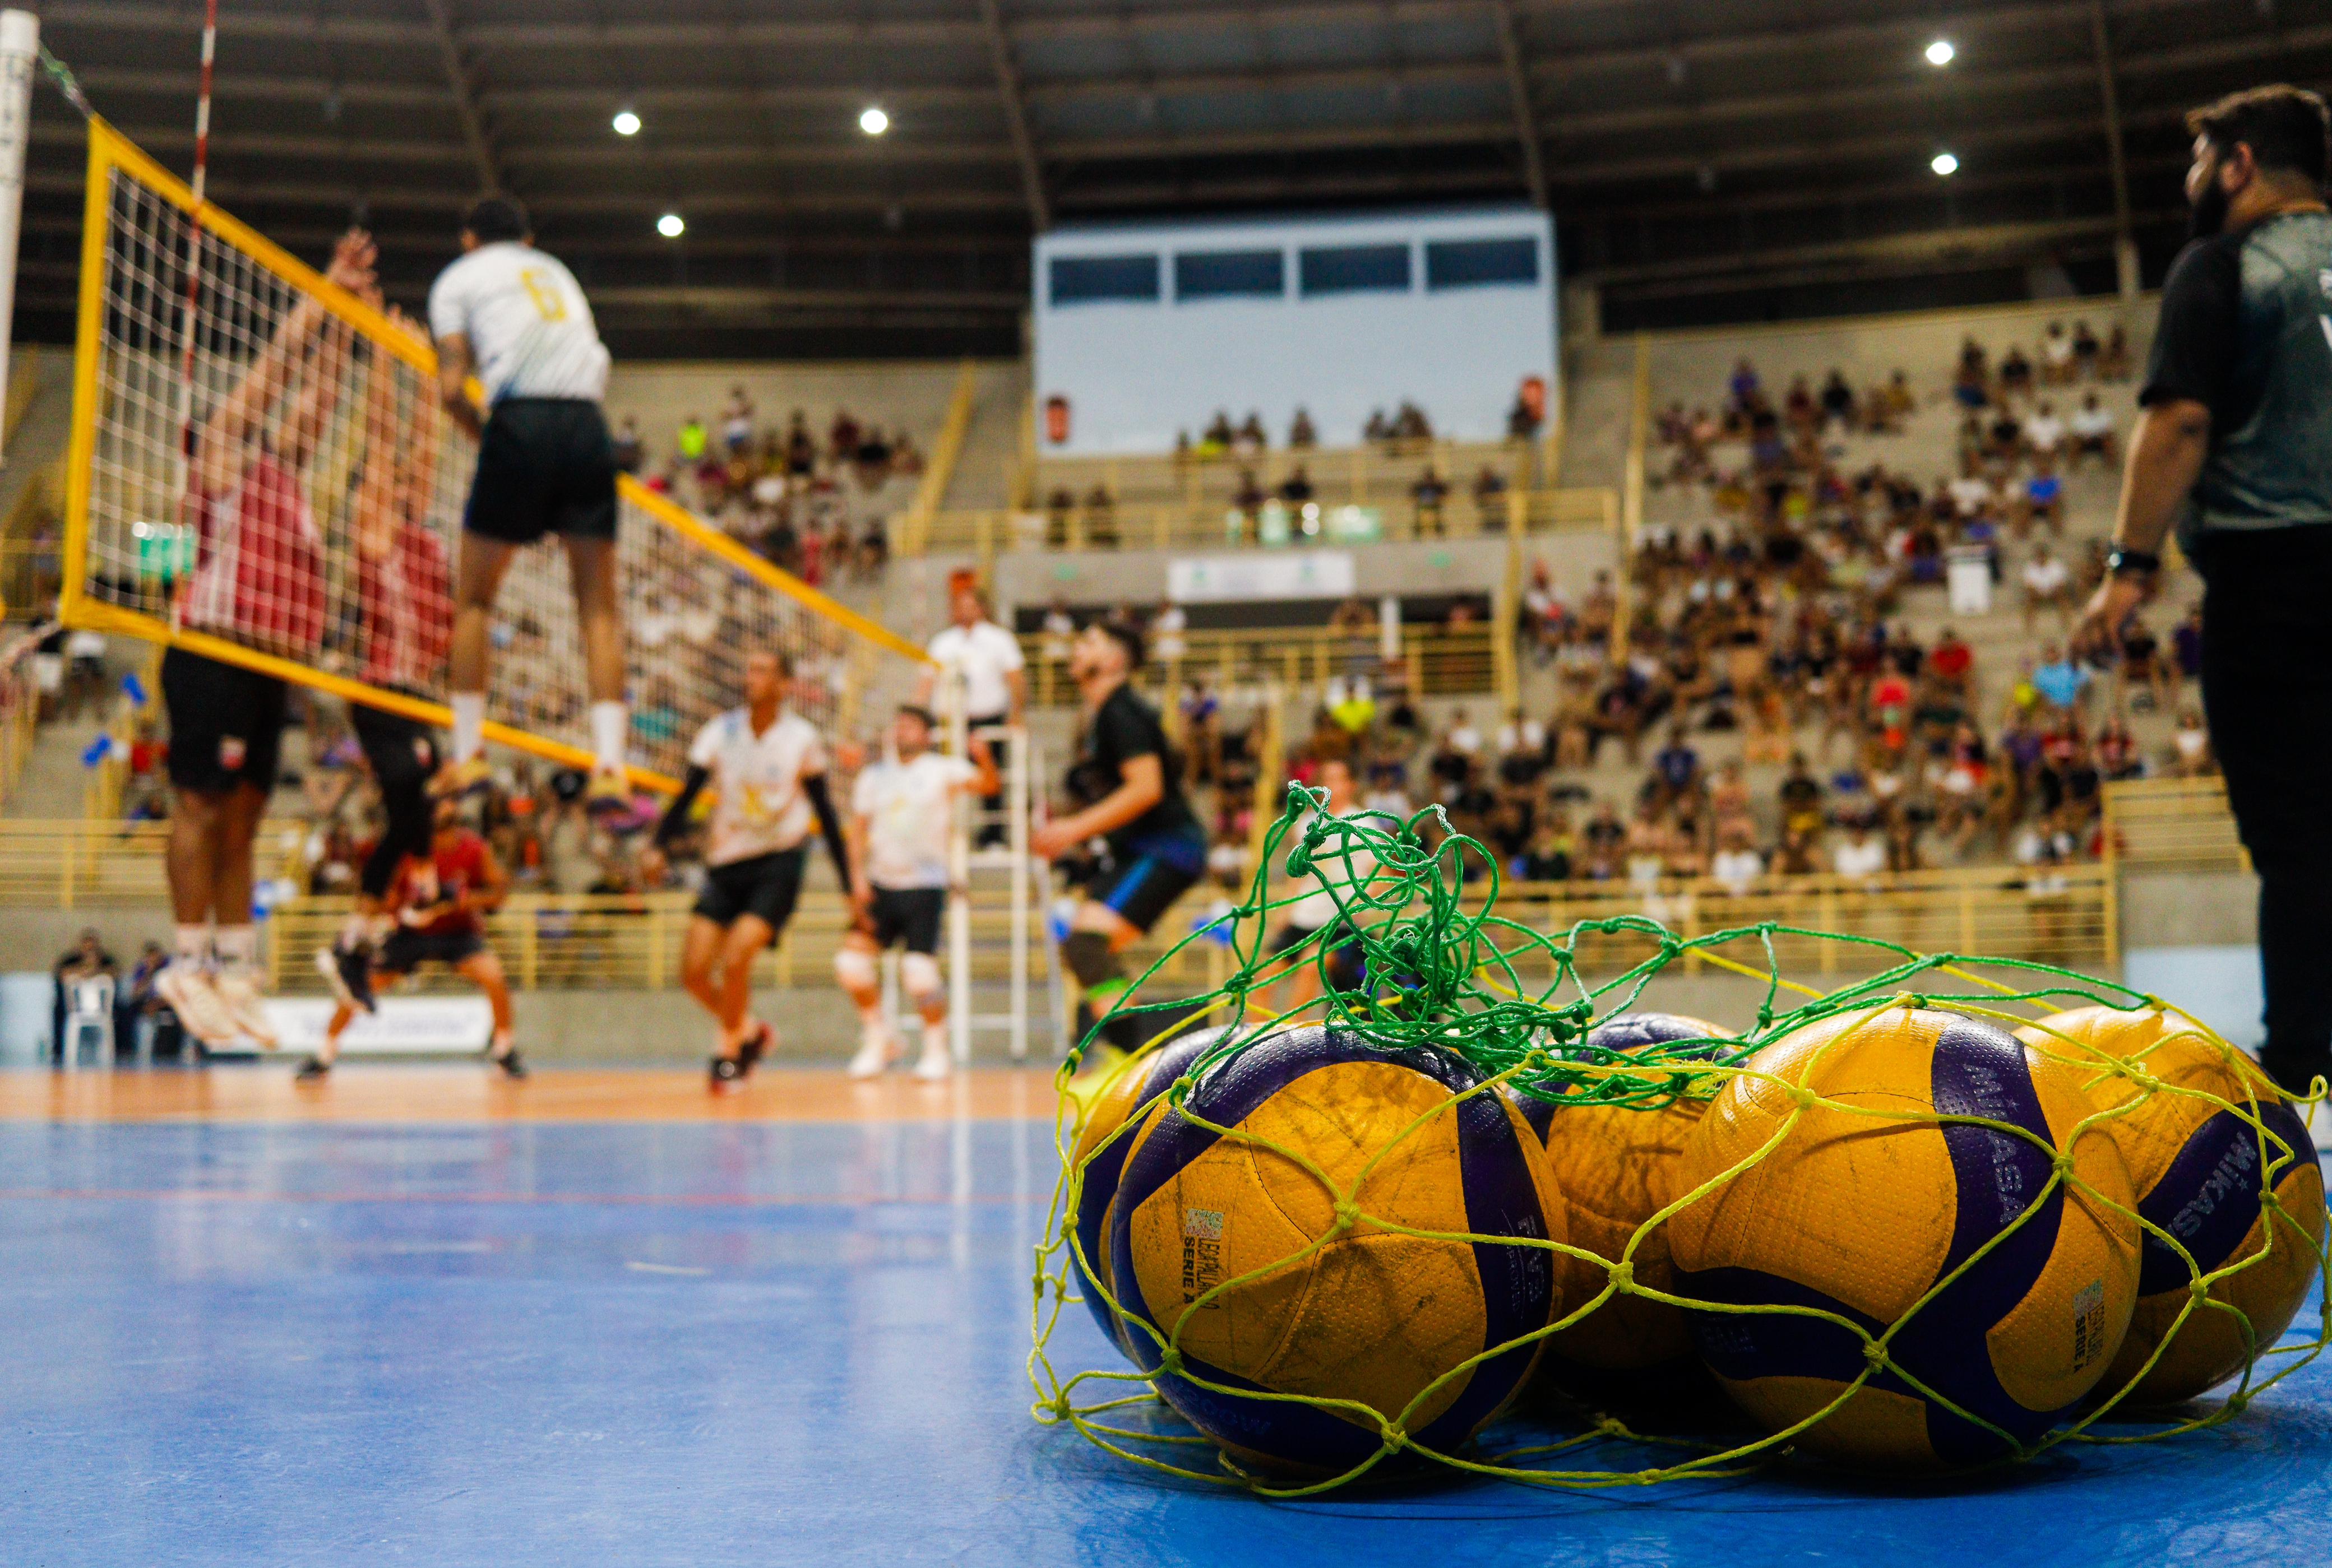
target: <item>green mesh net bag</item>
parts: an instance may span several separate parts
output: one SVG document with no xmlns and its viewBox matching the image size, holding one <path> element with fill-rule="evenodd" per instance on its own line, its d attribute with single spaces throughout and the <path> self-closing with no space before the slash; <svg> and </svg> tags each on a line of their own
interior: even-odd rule
<svg viewBox="0 0 2332 1568">
<path fill-rule="evenodd" d="M 1063 1164 L 1033 1278 L 1033 1412 L 1141 1467 L 1284 1497 L 1434 1467 L 1540 1484 L 1588 1487 L 1735 1474 L 1793 1455 L 1859 1468 L 1912 1471 L 2018 1463 L 2060 1444 L 2155 1441 L 2224 1421 L 2320 1351 L 2324 1338 L 2279 1344 L 2325 1270 L 2324 1186 L 2303 1117 L 2234 1047 L 2173 1004 L 2064 968 L 1766 923 L 1685 937 L 1636 915 L 1544 931 L 1498 915 L 1496 860 L 1439 816 L 1324 815 L 1325 796 L 1292 785 L 1247 901 L 1186 941 L 1228 938 L 1233 974 L 1198 1005 L 1149 994 L 1166 954 L 1112 1011 L 1157 1018 L 1161 1037 L 1129 1060 L 1089 1064 L 1099 1026 L 1064 1064 L 1056 1140 Z M 1754 1017 L 1730 1026 L 1653 1008 L 1683 963 L 1755 979 Z M 1825 993 L 1786 977 L 1775 952 L 1831 944 L 1862 976 Z M 1066 1314 L 1086 1310 L 1122 1359 L 1064 1373 L 1054 1353 Z M 1274 912 L 1324 893 L 1336 917 L 1274 954 Z M 1268 898 L 1275 866 L 1295 890 Z"/>
</svg>

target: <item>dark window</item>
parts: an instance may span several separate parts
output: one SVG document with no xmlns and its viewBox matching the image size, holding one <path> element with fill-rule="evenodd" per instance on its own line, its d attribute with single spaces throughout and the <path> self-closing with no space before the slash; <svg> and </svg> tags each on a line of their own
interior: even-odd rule
<svg viewBox="0 0 2332 1568">
<path fill-rule="evenodd" d="M 1427 288 L 1431 290 L 1482 286 L 1535 284 L 1539 277 L 1537 240 L 1530 237 L 1516 238 L 1428 242 L 1426 248 Z"/>
<path fill-rule="evenodd" d="M 1303 249 L 1299 255 L 1299 288 L 1305 297 L 1357 291 L 1408 291 L 1411 285 L 1410 247 L 1406 242 Z"/>
<path fill-rule="evenodd" d="M 1222 297 L 1282 297 L 1285 292 L 1284 253 L 1278 250 L 1227 252 L 1180 252 L 1174 256 L 1175 296 L 1178 301 Z"/>
<path fill-rule="evenodd" d="M 1160 299 L 1160 258 L 1154 254 L 1054 258 L 1049 264 L 1049 297 L 1052 306 L 1110 300 L 1154 301 Z"/>
</svg>

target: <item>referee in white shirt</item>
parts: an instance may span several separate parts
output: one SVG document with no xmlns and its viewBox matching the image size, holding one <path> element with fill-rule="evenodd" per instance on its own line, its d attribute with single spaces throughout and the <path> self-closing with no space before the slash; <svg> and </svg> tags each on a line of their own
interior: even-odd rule
<svg viewBox="0 0 2332 1568">
<path fill-rule="evenodd" d="M 928 708 L 941 708 L 933 691 L 941 674 L 961 679 L 968 731 L 983 735 L 997 769 L 1006 767 L 1009 755 L 1004 731 L 1017 732 L 1024 723 L 1026 684 L 1024 657 L 1016 637 L 990 619 L 980 590 L 967 580 L 955 586 L 951 598 L 951 624 L 932 637 L 926 651 L 935 668 L 926 668 L 920 684 L 917 705 Z M 1003 800 L 999 792 L 982 799 L 983 822 L 975 841 L 980 847 L 1006 844 L 1008 835 L 1000 816 Z"/>
<path fill-rule="evenodd" d="M 479 461 L 465 510 L 449 663 L 454 749 L 440 789 L 470 789 L 483 784 L 483 735 L 491 622 L 502 577 L 518 549 L 556 532 L 567 549 L 587 670 L 594 766 L 588 803 L 595 812 L 624 806 L 628 715 L 624 702 L 625 651 L 618 602 L 616 460 L 601 405 L 610 362 L 580 287 L 559 260 L 535 248 L 525 211 L 508 198 L 488 197 L 472 205 L 460 237 L 464 255 L 442 271 L 429 293 L 429 322 L 438 346 L 441 396 L 451 417 L 479 442 Z M 473 371 L 484 387 L 483 416 L 466 389 Z"/>
</svg>

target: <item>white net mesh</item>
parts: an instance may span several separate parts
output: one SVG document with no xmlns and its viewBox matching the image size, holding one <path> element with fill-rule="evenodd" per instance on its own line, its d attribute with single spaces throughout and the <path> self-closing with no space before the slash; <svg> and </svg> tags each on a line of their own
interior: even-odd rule
<svg viewBox="0 0 2332 1568">
<path fill-rule="evenodd" d="M 227 225 L 195 224 L 180 192 L 100 147 L 91 175 L 102 189 L 103 239 L 92 378 L 76 418 L 89 423 L 85 518 L 74 530 L 79 604 L 109 628 L 159 636 L 173 629 L 199 633 L 339 679 L 441 702 L 452 617 L 451 575 L 476 448 L 441 411 L 422 328 L 405 334 L 301 285 Z M 736 700 L 747 653 L 779 647 L 794 658 L 797 708 L 822 727 L 833 719 L 851 661 L 852 625 L 780 587 L 779 573 L 626 482 L 618 522 L 635 764 L 674 776 L 698 724 Z M 588 751 L 583 656 L 562 550 L 549 539 L 520 553 L 497 599 L 488 718 L 535 740 Z"/>
</svg>

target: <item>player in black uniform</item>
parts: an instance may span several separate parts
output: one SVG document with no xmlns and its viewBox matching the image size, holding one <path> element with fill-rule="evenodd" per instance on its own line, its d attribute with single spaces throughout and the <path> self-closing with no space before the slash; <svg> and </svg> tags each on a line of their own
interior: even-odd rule
<svg viewBox="0 0 2332 1568">
<path fill-rule="evenodd" d="M 1113 1005 L 1129 985 L 1119 954 L 1143 934 L 1205 873 L 1207 847 L 1204 832 L 1180 790 L 1180 762 L 1154 710 L 1128 684 L 1144 657 L 1141 634 L 1129 627 L 1105 621 L 1086 628 L 1072 647 L 1068 670 L 1080 692 L 1085 719 L 1072 784 L 1090 803 L 1035 831 L 1030 839 L 1032 852 L 1047 860 L 1062 856 L 1098 836 L 1108 841 L 1108 867 L 1089 883 L 1061 947 L 1063 962 L 1080 984 L 1079 1038 Z M 1126 1015 L 1111 1022 L 1104 1037 L 1105 1045 L 1123 1053 L 1137 1050 L 1166 1026 L 1161 1015 Z"/>
</svg>

